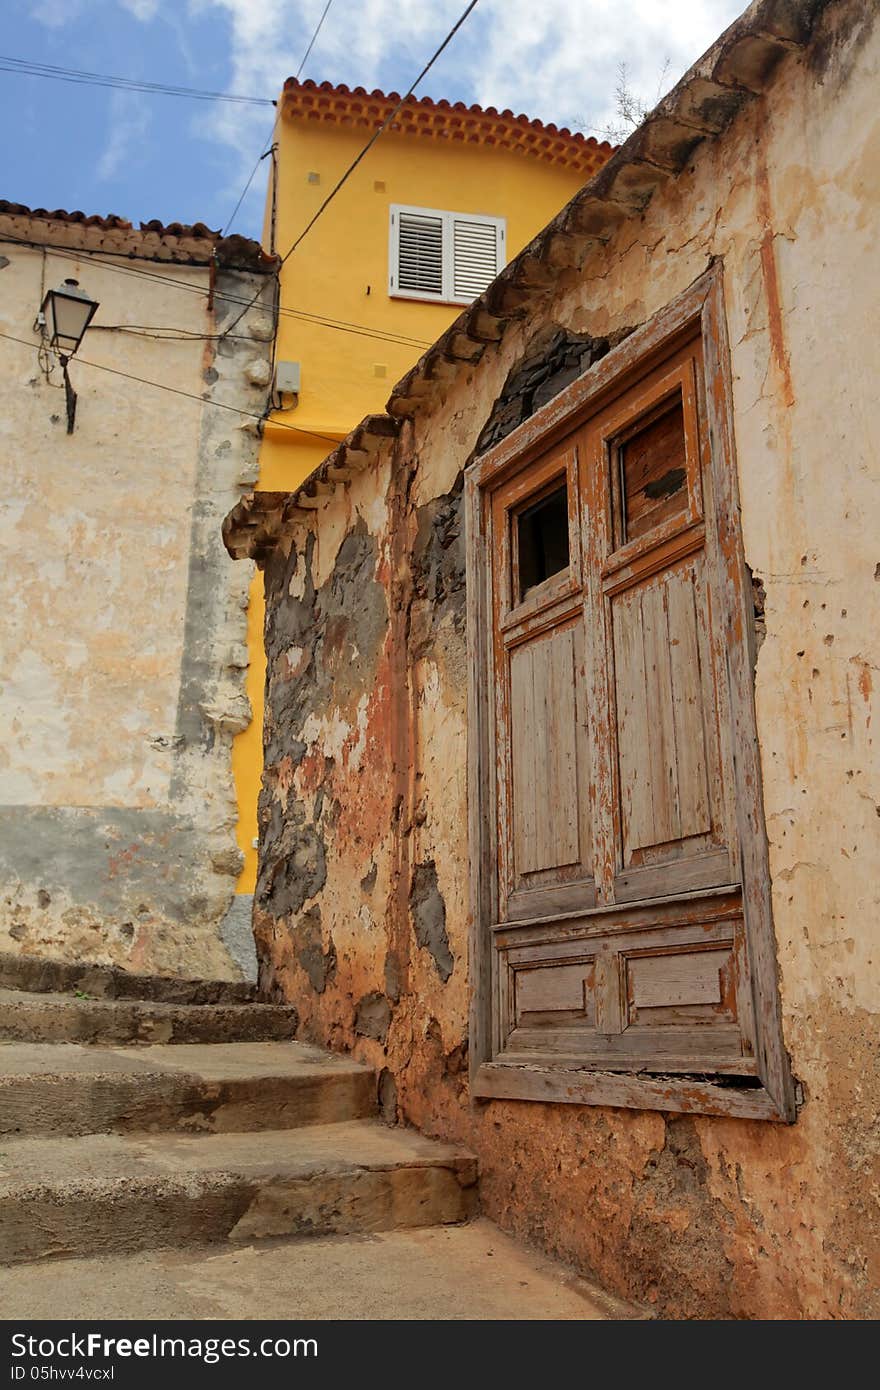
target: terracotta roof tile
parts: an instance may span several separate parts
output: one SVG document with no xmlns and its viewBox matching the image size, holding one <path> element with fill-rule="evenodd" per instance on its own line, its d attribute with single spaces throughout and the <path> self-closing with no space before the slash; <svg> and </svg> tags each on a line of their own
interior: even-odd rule
<svg viewBox="0 0 880 1390">
<path fill-rule="evenodd" d="M 206 264 L 213 258 L 226 267 L 244 270 L 269 271 L 275 267 L 275 259 L 264 252 L 259 242 L 234 234 L 224 237 L 201 221 L 191 225 L 178 222 L 166 224 L 157 219 L 141 222 L 136 228 L 129 220 L 114 214 L 104 216 L 60 209 L 33 208 L 0 198 L 0 231 L 5 223 L 21 237 L 21 223 L 54 223 L 54 231 L 48 234 L 43 230 L 32 239 L 50 244 L 55 236 L 63 237 L 65 245 L 80 246 L 87 250 L 102 250 L 179 263 Z"/>
<path fill-rule="evenodd" d="M 640 218 L 655 189 L 682 174 L 699 142 L 718 140 L 746 104 L 772 87 L 775 73 L 785 57 L 809 44 L 815 31 L 817 50 L 827 41 L 818 20 L 835 0 L 756 0 L 723 34 L 556 217 L 508 264 L 487 290 L 462 312 L 393 389 L 384 415 L 369 415 L 290 493 L 246 496 L 226 518 L 222 535 L 232 557 L 251 556 L 261 563 L 286 522 L 318 507 L 326 494 L 351 474 L 358 473 L 405 421 L 430 408 L 436 391 L 446 391 L 458 371 L 470 371 L 485 353 L 495 350 L 510 326 L 546 303 L 564 266 L 581 267 L 605 254 L 604 245 L 627 218 Z"/>
<path fill-rule="evenodd" d="M 426 97 L 410 97 L 395 118 L 392 128 L 399 133 L 421 136 L 440 142 L 453 140 L 504 148 L 577 170 L 587 175 L 597 172 L 614 150 L 612 145 L 606 142 L 511 111 Z M 280 108 L 286 117 L 348 127 L 377 128 L 401 100 L 400 93 L 375 90 L 289 78 L 284 85 Z"/>
</svg>

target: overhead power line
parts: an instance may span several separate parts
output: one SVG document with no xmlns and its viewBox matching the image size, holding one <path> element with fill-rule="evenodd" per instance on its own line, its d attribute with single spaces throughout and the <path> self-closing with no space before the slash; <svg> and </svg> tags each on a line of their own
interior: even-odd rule
<svg viewBox="0 0 880 1390">
<path fill-rule="evenodd" d="M 296 250 L 372 147 L 391 123 L 448 45 L 476 6 L 479 0 L 470 0 L 469 4 L 402 97 L 361 150 L 331 190 L 311 219 L 282 258 L 282 266 Z"/>
<path fill-rule="evenodd" d="M 231 214 L 221 232 L 222 237 L 227 235 L 248 192 L 261 162 L 272 152 L 272 139 L 274 132 L 274 121 L 269 137 L 269 143 L 263 142 L 265 146 L 259 155 Z"/>
<path fill-rule="evenodd" d="M 286 317 L 369 338 L 388 344 L 425 349 L 431 345 L 427 340 L 421 340 L 349 321 L 340 320 L 283 305 L 274 311 Z M 103 258 L 99 252 L 88 253 L 102 268 L 115 273 L 142 278 L 207 298 L 210 290 L 158 271 L 153 272 L 128 265 L 119 265 Z M 0 242 L 6 241 L 44 251 L 57 259 L 77 260 L 83 251 L 52 243 L 34 242 L 7 232 L 0 232 Z M 215 286 L 213 298 L 238 306 L 251 307 L 256 301 L 220 291 Z M 238 335 L 225 331 L 214 335 L 199 335 L 205 337 L 233 337 Z"/>
<path fill-rule="evenodd" d="M 281 267 L 298 248 L 378 139 L 393 121 L 404 105 L 444 51 L 475 8 L 479 0 L 471 0 L 407 90 L 350 164 L 302 231 L 280 260 Z M 426 347 L 430 345 L 416 340 L 407 340 L 375 332 L 362 326 L 347 325 L 340 321 L 335 321 L 278 306 L 275 313 L 288 314 L 322 326 L 333 327 L 359 333 L 387 342 L 397 342 L 402 345 Z M 256 100 L 264 104 L 266 99 L 253 99 L 222 94 L 201 92 L 196 89 L 167 87 L 162 84 L 140 84 L 153 90 L 163 91 L 168 94 L 200 96 L 204 99 L 223 99 L 245 101 Z M 220 333 L 219 338 L 229 337 L 248 311 L 256 305 L 262 295 L 262 288 L 248 301 L 237 300 L 232 296 L 215 293 L 215 297 L 242 304 L 241 311 L 230 324 Z M 206 293 L 181 281 L 172 281 L 170 277 L 155 275 L 128 267 L 120 267 L 103 260 L 99 262 L 110 269 L 126 273 L 140 274 L 167 283 L 174 283 L 189 290 Z M 84 73 L 68 69 L 56 69 L 48 65 L 30 65 L 45 68 L 47 74 L 55 71 L 83 80 L 87 78 L 112 82 L 122 82 L 128 79 L 110 79 L 105 75 Z M 25 60 L 5 59 L 0 54 L 0 71 L 4 61 L 24 66 Z M 316 37 L 330 7 L 328 3 L 315 32 Z M 70 257 L 70 251 L 66 248 L 52 248 L 51 253 L 65 252 Z M 13 236 L 7 239 L 14 241 L 25 241 Z M 109 372 L 115 369 L 100 368 Z M 287 426 L 293 430 L 297 427 Z M 303 62 L 308 55 L 308 49 Z M 174 388 L 159 388 L 170 390 Z M 189 393 L 176 392 L 185 395 Z"/>
<path fill-rule="evenodd" d="M 193 393 L 162 383 L 155 382 L 118 369 L 77 357 L 77 365 L 105 372 L 153 389 L 162 391 L 192 400 L 204 406 L 210 406 L 235 413 L 240 416 L 262 422 L 265 418 L 264 414 L 234 406 L 229 403 Z M 337 447 L 339 441 L 335 438 L 278 420 L 272 424 Z M 0 331 L 0 338 L 29 348 L 39 352 L 39 344 Z"/>
<path fill-rule="evenodd" d="M 162 95 L 207 101 L 222 101 L 234 104 L 259 105 L 275 105 L 271 98 L 189 87 L 79 69 L 0 54 L 0 71 L 83 85 L 98 86 L 139 92 L 145 94 Z M 333 1 L 328 0 L 316 27 L 312 34 L 296 74 L 298 79 L 320 33 Z"/>
<path fill-rule="evenodd" d="M 306 49 L 295 76 L 298 81 L 323 26 L 325 20 L 334 0 L 328 0 Z"/>
<path fill-rule="evenodd" d="M 219 101 L 242 105 L 275 105 L 271 98 L 186 87 L 70 68 L 2 55 L 0 55 L 0 71 L 4 71 L 76 84 L 135 91 L 146 94 L 171 96 L 206 101 Z"/>
<path fill-rule="evenodd" d="M 8 55 L 0 55 L 0 71 L 75 84 L 206 101 L 219 101 L 241 105 L 275 105 L 271 98 L 239 93 L 232 93 L 152 81 L 55 65 Z M 328 0 L 310 39 L 296 74 L 298 79 L 315 43 L 334 0 Z"/>
<path fill-rule="evenodd" d="M 261 162 L 271 153 L 274 128 L 274 122 L 268 141 L 264 142 L 264 146 L 256 161 L 232 213 L 223 228 L 223 235 L 227 234 L 249 190 Z M 319 35 L 332 4 L 334 0 L 327 0 L 326 4 L 315 29 L 312 34 L 295 75 L 298 80 Z"/>
<path fill-rule="evenodd" d="M 298 248 L 378 139 L 393 121 L 407 101 L 455 36 L 476 6 L 479 0 L 470 0 L 464 11 L 404 94 L 356 156 L 323 201 L 315 213 L 281 259 L 282 267 Z M 231 332 L 247 311 L 247 306 L 225 331 Z M 252 302 L 256 302 L 257 295 Z"/>
</svg>

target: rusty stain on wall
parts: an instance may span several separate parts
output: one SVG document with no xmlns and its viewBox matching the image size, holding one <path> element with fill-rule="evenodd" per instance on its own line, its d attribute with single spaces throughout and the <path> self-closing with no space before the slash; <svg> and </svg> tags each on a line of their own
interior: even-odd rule
<svg viewBox="0 0 880 1390">
<path fill-rule="evenodd" d="M 267 277 L 233 267 L 242 248 L 259 259 L 259 248 L 239 237 L 221 244 L 227 261 L 216 273 L 217 308 L 211 313 L 200 294 L 181 294 L 177 278 L 205 287 L 216 234 L 190 229 L 161 229 L 168 267 L 154 262 L 149 277 L 121 277 L 89 253 L 107 239 L 135 259 L 151 255 L 160 233 L 38 216 L 2 205 L 0 233 L 69 245 L 64 270 L 39 247 L 8 242 L 1 314 L 4 331 L 27 340 L 45 286 L 69 272 L 100 302 L 84 358 L 131 374 L 131 381 L 89 370 L 84 361 L 71 368 L 79 395 L 76 430 L 67 436 L 59 413 L 57 369 L 48 381 L 38 366 L 37 346 L 4 343 L 0 384 L 7 441 L 27 439 L 28 448 L 6 447 L 2 465 L 8 548 L 2 576 L 4 621 L 0 717 L 8 734 L 0 751 L 0 949 L 123 965 L 135 970 L 229 977 L 240 975 L 251 936 L 228 931 L 227 915 L 240 866 L 231 767 L 231 739 L 251 718 L 244 686 L 248 565 L 231 571 L 217 530 L 223 513 L 255 479 L 258 438 L 233 415 L 201 403 L 216 399 L 259 414 L 265 396 L 248 381 L 248 370 L 270 354 L 260 300 L 228 341 L 215 338 L 236 309 L 232 299 L 260 295 Z M 178 329 L 179 340 L 143 336 L 136 324 Z M 139 383 L 136 378 L 192 392 L 191 403 Z"/>
<path fill-rule="evenodd" d="M 256 908 L 262 977 L 267 992 L 298 1004 L 304 1037 L 350 1052 L 378 1069 L 383 1115 L 467 1145 L 479 1156 L 483 1209 L 506 1227 L 668 1317 L 867 1317 L 879 1314 L 880 1252 L 874 1203 L 880 1175 L 876 1117 L 880 1111 L 877 824 L 880 781 L 872 720 L 880 611 L 874 527 L 880 494 L 874 450 L 878 353 L 870 286 L 877 285 L 873 219 L 864 215 L 866 192 L 880 188 L 872 74 L 880 57 L 877 27 L 833 28 L 821 69 L 835 100 L 796 55 L 778 69 L 770 119 L 757 99 L 746 105 L 721 145 L 699 147 L 685 171 L 599 247 L 475 365 L 463 365 L 366 469 L 287 527 L 267 563 L 269 673 L 266 770 L 261 820 L 265 891 Z M 753 582 L 759 642 L 755 690 L 785 1038 L 804 1096 L 797 1124 L 513 1101 L 471 1102 L 467 1082 L 468 928 L 464 578 L 460 509 L 461 477 L 488 422 L 503 426 L 506 383 L 521 381 L 538 345 L 607 340 L 654 315 L 719 257 L 723 265 L 744 547 Z M 309 849 L 299 871 L 288 862 L 306 834 L 322 843 L 322 872 Z M 792 169 L 792 150 L 809 150 L 810 170 Z M 836 355 L 833 387 L 822 342 Z M 333 945 L 335 972 L 318 972 Z M 274 881 L 288 885 L 279 912 Z"/>
</svg>

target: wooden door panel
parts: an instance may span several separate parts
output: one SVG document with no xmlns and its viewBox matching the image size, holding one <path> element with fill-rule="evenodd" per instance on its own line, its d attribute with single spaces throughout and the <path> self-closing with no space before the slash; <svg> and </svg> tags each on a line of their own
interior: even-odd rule
<svg viewBox="0 0 880 1390">
<path fill-rule="evenodd" d="M 734 1022 L 736 1017 L 735 992 L 733 988 L 733 944 L 698 948 L 678 948 L 659 954 L 639 954 L 627 958 L 625 980 L 628 1025 L 634 1026 L 725 1021 Z"/>
<path fill-rule="evenodd" d="M 579 864 L 584 857 L 585 840 L 588 836 L 588 798 L 579 776 L 578 742 L 579 728 L 576 703 L 577 671 L 576 647 L 580 629 L 568 627 L 519 645 L 510 654 L 510 749 L 513 788 L 512 807 L 515 875 L 520 876 Z"/>
<path fill-rule="evenodd" d="M 583 919 L 581 940 L 573 923 L 562 933 L 548 925 L 544 942 L 519 944 L 526 930 L 507 927 L 498 942 L 502 984 L 502 1050 L 518 1053 L 588 1054 L 606 1065 L 633 1065 L 661 1071 L 674 1058 L 679 1069 L 708 1058 L 719 1064 L 737 1059 L 737 1069 L 749 1072 L 753 1031 L 741 909 L 709 901 L 691 904 L 685 914 L 680 906 L 659 910 L 651 930 L 627 924 L 625 919 L 601 936 Z M 713 910 L 724 914 L 713 920 Z"/>
<path fill-rule="evenodd" d="M 707 612 L 705 587 L 702 583 L 703 560 L 701 555 L 689 568 L 670 573 L 664 586 L 666 650 L 668 654 L 672 721 L 675 747 L 675 800 L 678 816 L 678 833 L 682 839 L 709 833 L 712 825 L 712 810 L 710 804 L 710 765 L 716 782 L 720 772 L 715 738 L 716 716 L 712 675 L 708 669 L 708 643 L 705 629 Z"/>
<path fill-rule="evenodd" d="M 532 916 L 592 905 L 595 901 L 590 802 L 588 742 L 584 695 L 585 636 L 582 597 L 582 548 L 578 476 L 578 453 L 574 440 L 568 438 L 537 460 L 526 478 L 518 476 L 497 490 L 492 499 L 492 593 L 494 665 L 495 781 L 499 912 L 506 918 Z"/>
<path fill-rule="evenodd" d="M 517 1027 L 557 1027 L 575 1024 L 591 1028 L 595 1026 L 594 958 L 586 955 L 575 962 L 540 966 L 532 965 L 513 971 L 514 1018 Z"/>
<path fill-rule="evenodd" d="M 672 862 L 720 844 L 724 838 L 709 794 L 720 778 L 715 730 L 717 721 L 705 630 L 702 555 L 698 555 L 676 568 L 662 573 L 610 599 L 617 723 L 618 778 L 621 837 L 617 862 L 623 870 L 639 864 Z"/>
</svg>

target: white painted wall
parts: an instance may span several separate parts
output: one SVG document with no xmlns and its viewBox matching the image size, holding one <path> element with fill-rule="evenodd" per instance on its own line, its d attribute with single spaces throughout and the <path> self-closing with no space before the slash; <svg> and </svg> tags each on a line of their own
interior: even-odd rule
<svg viewBox="0 0 880 1390">
<path fill-rule="evenodd" d="M 242 686 L 248 568 L 229 565 L 218 538 L 221 518 L 253 479 L 256 438 L 241 416 L 202 403 L 203 394 L 260 413 L 265 395 L 248 381 L 247 366 L 268 354 L 264 317 L 251 312 L 219 354 L 212 339 L 219 323 L 208 307 L 208 266 L 121 260 L 127 274 L 75 249 L 64 257 L 0 241 L 0 331 L 28 344 L 0 340 L 0 615 L 0 948 L 114 961 L 134 968 L 232 976 L 239 970 L 218 933 L 239 866 L 230 760 L 231 737 L 250 717 Z M 33 323 L 45 290 L 71 274 L 101 305 L 69 372 L 79 397 L 75 431 L 68 436 L 60 370 L 41 371 Z M 237 294 L 249 297 L 264 284 L 264 276 L 225 274 Z M 64 229 L 40 222 L 32 237 L 55 241 Z M 142 328 L 178 333 L 178 340 L 144 335 Z"/>
</svg>

